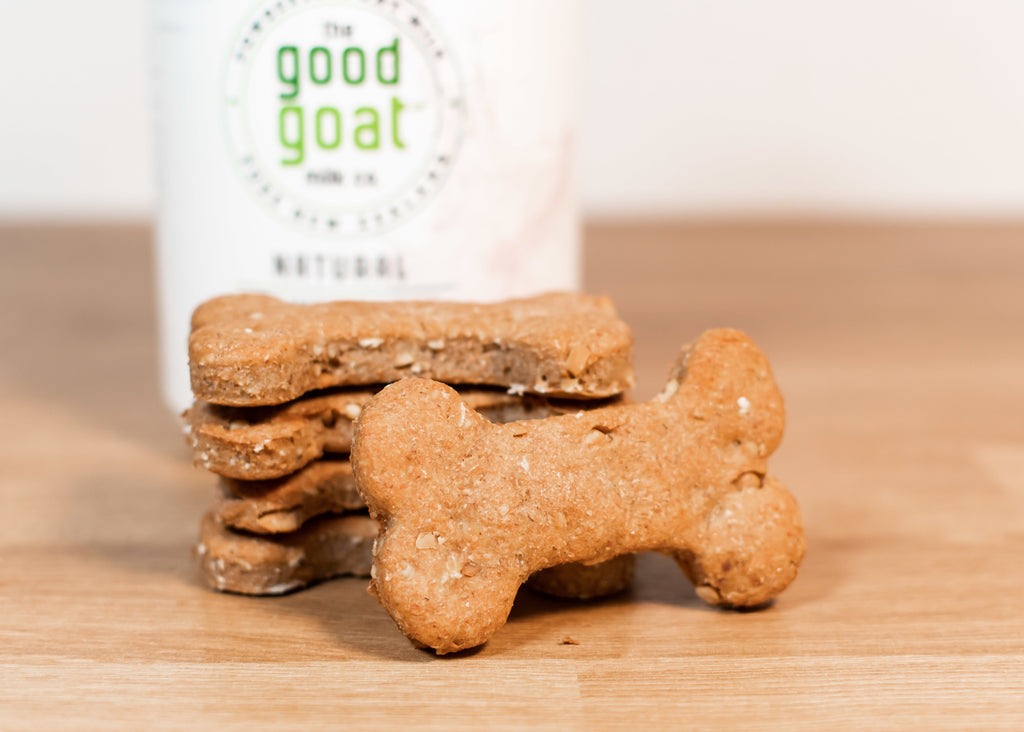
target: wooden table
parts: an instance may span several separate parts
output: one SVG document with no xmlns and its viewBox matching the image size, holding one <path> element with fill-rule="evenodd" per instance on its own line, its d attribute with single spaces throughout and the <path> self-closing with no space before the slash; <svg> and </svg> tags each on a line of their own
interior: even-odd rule
<svg viewBox="0 0 1024 732">
<path fill-rule="evenodd" d="M 703 606 L 671 560 L 643 556 L 634 591 L 594 605 L 560 602 L 522 593 L 508 625 L 477 653 L 441 658 L 412 648 L 357 579 L 338 580 L 283 598 L 257 599 L 213 593 L 202 587 L 189 553 L 215 481 L 192 467 L 177 425 L 157 395 L 150 230 L 144 227 L 0 227 L 0 508 L 0 729 L 275 729 L 319 727 L 636 727 L 648 722 L 676 728 L 1024 728 L 1024 225 L 705 224 L 595 225 L 588 230 L 587 289 L 611 294 L 635 329 L 640 398 L 654 395 L 678 346 L 706 327 L 728 325 L 746 329 L 770 355 L 788 404 L 788 433 L 772 464 L 801 502 L 810 546 L 798 580 L 769 610 L 739 615 Z"/>
</svg>

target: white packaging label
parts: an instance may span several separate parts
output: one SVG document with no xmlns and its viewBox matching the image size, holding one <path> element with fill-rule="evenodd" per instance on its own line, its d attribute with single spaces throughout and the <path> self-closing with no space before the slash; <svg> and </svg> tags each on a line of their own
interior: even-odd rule
<svg viewBox="0 0 1024 732">
<path fill-rule="evenodd" d="M 175 408 L 188 403 L 187 339 L 190 310 L 209 296 L 240 291 L 268 292 L 293 301 L 426 298 L 490 300 L 579 287 L 579 250 L 574 166 L 582 0 L 193 0 L 157 0 L 157 140 L 161 181 L 158 253 L 165 394 Z"/>
</svg>

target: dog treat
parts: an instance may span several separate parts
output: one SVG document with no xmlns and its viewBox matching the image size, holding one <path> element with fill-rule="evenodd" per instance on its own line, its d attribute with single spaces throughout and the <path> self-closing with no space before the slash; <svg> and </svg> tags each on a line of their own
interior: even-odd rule
<svg viewBox="0 0 1024 732">
<path fill-rule="evenodd" d="M 430 302 L 379 303 L 341 302 L 313 305 L 293 305 L 264 295 L 238 295 L 215 298 L 198 307 L 193 315 L 189 352 L 193 393 L 198 399 L 223 405 L 248 406 L 282 404 L 310 391 L 334 386 L 388 383 L 414 374 L 454 384 L 485 384 L 505 387 L 514 393 L 532 393 L 579 398 L 608 397 L 632 387 L 631 334 L 625 323 L 616 317 L 609 299 L 571 293 L 551 293 L 541 296 L 489 305 Z"/>
<path fill-rule="evenodd" d="M 192 447 L 195 464 L 220 475 L 246 480 L 266 480 L 290 474 L 326 453 L 346 453 L 350 450 L 354 421 L 378 388 L 368 389 L 350 389 L 312 395 L 279 406 L 243 408 L 221 406 L 197 401 L 184 414 L 186 436 Z"/>
<path fill-rule="evenodd" d="M 365 405 L 380 387 L 336 390 L 307 396 L 281 406 L 244 408 L 220 406 L 198 401 L 184 414 L 186 436 L 192 448 L 195 464 L 220 475 L 245 480 L 268 480 L 289 474 L 327 453 L 346 453 L 350 450 L 354 423 Z M 544 417 L 607 404 L 609 400 L 594 401 L 554 400 L 530 395 L 516 396 L 496 389 L 478 388 L 462 388 L 459 393 L 469 406 L 493 422 L 506 422 Z"/>
<path fill-rule="evenodd" d="M 279 534 L 298 530 L 306 521 L 325 514 L 365 510 L 365 504 L 357 491 L 350 463 L 346 460 L 321 460 L 311 464 L 296 474 L 272 481 L 243 481 L 221 478 L 222 495 L 214 509 L 215 516 L 226 528 L 260 534 Z M 549 568 L 532 576 L 526 584 L 532 590 L 557 597 L 583 600 L 606 596 L 625 590 L 632 584 L 635 561 L 633 555 L 626 555 L 595 565 L 574 564 Z M 340 573 L 325 565 L 326 578 Z"/>
<path fill-rule="evenodd" d="M 566 599 L 587 600 L 604 597 L 625 591 L 632 585 L 635 574 L 636 557 L 632 554 L 626 554 L 595 564 L 589 565 L 577 562 L 549 567 L 530 576 L 525 584 L 530 590 L 552 596 Z"/>
<path fill-rule="evenodd" d="M 357 492 L 349 460 L 324 460 L 314 462 L 297 472 L 282 478 L 268 481 L 244 481 L 221 478 L 221 496 L 214 507 L 218 518 L 230 528 L 265 534 L 284 533 L 297 530 L 306 520 L 319 515 L 365 509 L 365 505 Z"/>
<path fill-rule="evenodd" d="M 364 576 L 370 571 L 371 547 L 378 530 L 376 522 L 366 515 L 325 516 L 308 523 L 296 532 L 271 536 L 257 536 L 231 531 L 211 512 L 203 517 L 200 540 L 195 550 L 203 574 L 210 587 L 218 590 L 251 595 L 279 595 L 318 581 L 345 574 Z"/>
<path fill-rule="evenodd" d="M 449 386 L 421 379 L 407 379 L 385 388 L 362 410 L 351 455 L 358 487 L 383 532 L 375 543 L 371 590 L 403 631 L 415 642 L 445 653 L 480 645 L 505 623 L 518 587 L 533 572 L 562 563 L 603 561 L 626 552 L 659 551 L 674 557 L 705 602 L 730 607 L 758 606 L 779 594 L 795 577 L 806 546 L 797 503 L 779 482 L 767 474 L 767 459 L 782 439 L 784 407 L 766 358 L 746 336 L 735 330 L 708 331 L 679 358 L 661 395 L 648 403 L 609 407 L 541 420 L 494 425 L 472 412 Z"/>
</svg>

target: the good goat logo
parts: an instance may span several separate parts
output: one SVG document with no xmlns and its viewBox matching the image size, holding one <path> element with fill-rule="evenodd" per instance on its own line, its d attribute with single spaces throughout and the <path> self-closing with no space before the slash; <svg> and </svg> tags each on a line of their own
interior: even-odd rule
<svg viewBox="0 0 1024 732">
<path fill-rule="evenodd" d="M 332 237 L 355 237 L 388 231 L 417 213 L 438 192 L 454 162 L 462 134 L 464 103 L 457 67 L 442 37 L 422 8 L 409 0 L 268 0 L 255 8 L 238 37 L 228 62 L 225 89 L 228 134 L 237 169 L 262 205 L 297 227 Z"/>
</svg>

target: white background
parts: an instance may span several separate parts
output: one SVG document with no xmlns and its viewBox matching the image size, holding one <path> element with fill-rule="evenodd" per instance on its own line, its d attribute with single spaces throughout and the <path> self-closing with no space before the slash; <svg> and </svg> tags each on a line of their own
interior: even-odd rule
<svg viewBox="0 0 1024 732">
<path fill-rule="evenodd" d="M 588 0 L 586 102 L 581 171 L 586 210 L 590 216 L 723 215 L 1016 216 L 1024 212 L 1024 0 Z M 0 0 L 0 218 L 145 218 L 152 214 L 156 194 L 152 173 L 147 1 L 141 0 Z"/>
</svg>

